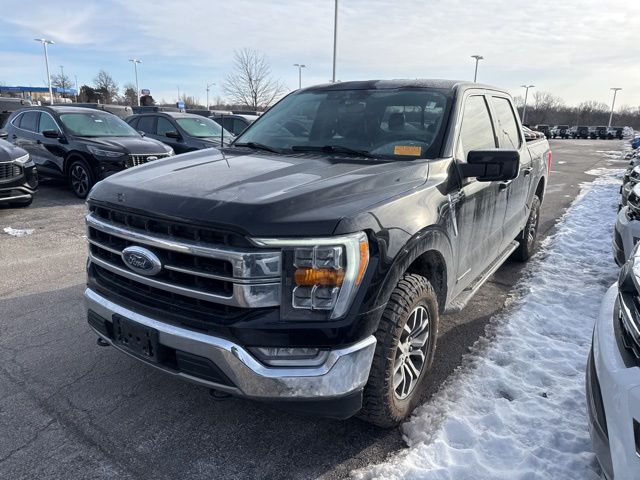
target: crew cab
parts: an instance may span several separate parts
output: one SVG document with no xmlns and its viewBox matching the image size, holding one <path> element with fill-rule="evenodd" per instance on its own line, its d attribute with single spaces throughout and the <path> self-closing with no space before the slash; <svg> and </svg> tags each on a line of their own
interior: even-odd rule
<svg viewBox="0 0 640 480">
<path fill-rule="evenodd" d="M 510 95 L 501 89 L 474 83 L 437 80 L 347 81 L 297 90 L 279 101 L 226 148 L 188 153 L 119 173 L 96 184 L 88 197 L 87 236 L 89 244 L 88 279 L 85 294 L 88 321 L 102 345 L 110 345 L 165 372 L 218 391 L 336 418 L 357 415 L 381 427 L 392 427 L 406 418 L 421 399 L 434 357 L 441 314 L 460 311 L 509 256 L 525 262 L 535 249 L 540 208 L 552 158 L 547 140 L 531 134 L 527 142 Z"/>
</svg>

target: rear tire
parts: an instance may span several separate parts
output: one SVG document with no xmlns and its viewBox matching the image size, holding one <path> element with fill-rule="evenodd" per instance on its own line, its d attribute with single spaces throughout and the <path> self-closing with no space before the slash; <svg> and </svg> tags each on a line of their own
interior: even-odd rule
<svg viewBox="0 0 640 480">
<path fill-rule="evenodd" d="M 533 254 L 536 248 L 540 209 L 541 203 L 539 197 L 535 195 L 532 201 L 531 210 L 524 229 L 518 237 L 519 246 L 514 253 L 514 258 L 519 261 L 526 262 Z"/>
<path fill-rule="evenodd" d="M 85 199 L 95 182 L 92 169 L 86 161 L 78 159 L 79 160 L 73 160 L 69 166 L 67 175 L 70 188 L 78 198 Z"/>
<path fill-rule="evenodd" d="M 397 284 L 384 311 L 375 335 L 377 342 L 368 382 L 363 392 L 363 408 L 359 415 L 366 421 L 383 428 L 395 427 L 408 416 L 420 401 L 435 353 L 439 318 L 438 300 L 434 289 L 426 278 L 413 274 L 405 274 Z"/>
</svg>

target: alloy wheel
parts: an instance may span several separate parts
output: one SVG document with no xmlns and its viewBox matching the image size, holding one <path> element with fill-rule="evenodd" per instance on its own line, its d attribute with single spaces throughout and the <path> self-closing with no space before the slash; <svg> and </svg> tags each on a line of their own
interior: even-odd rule
<svg viewBox="0 0 640 480">
<path fill-rule="evenodd" d="M 396 352 L 393 370 L 393 385 L 395 397 L 400 400 L 406 399 L 413 391 L 425 366 L 425 361 L 427 357 L 427 349 L 429 344 L 430 326 L 429 314 L 426 308 L 418 305 L 411 313 L 402 331 Z"/>
<path fill-rule="evenodd" d="M 74 191 L 77 195 L 81 197 L 85 196 L 88 192 L 89 186 L 89 175 L 85 168 L 81 165 L 77 164 L 72 167 L 71 174 L 71 181 L 72 187 Z"/>
</svg>

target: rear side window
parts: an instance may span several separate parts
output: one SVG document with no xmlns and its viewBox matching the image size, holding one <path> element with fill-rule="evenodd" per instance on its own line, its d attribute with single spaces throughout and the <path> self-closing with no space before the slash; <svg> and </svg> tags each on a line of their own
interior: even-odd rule
<svg viewBox="0 0 640 480">
<path fill-rule="evenodd" d="M 520 145 L 520 139 L 518 125 L 511 104 L 508 99 L 501 97 L 493 97 L 492 100 L 496 118 L 496 128 L 501 148 L 510 149 L 518 149 Z M 557 128 L 568 128 L 565 126 L 561 126 Z"/>
<path fill-rule="evenodd" d="M 19 127 L 24 130 L 35 132 L 37 131 L 37 126 L 38 122 L 39 112 L 35 111 L 29 111 L 31 112 L 26 112 L 21 116 L 20 121 Z"/>
<path fill-rule="evenodd" d="M 247 125 L 247 124 L 244 120 L 238 119 L 234 119 L 233 129 L 232 130 L 236 135 L 240 133 L 246 129 Z"/>
<path fill-rule="evenodd" d="M 127 122 L 132 128 L 137 129 L 138 121 L 139 123 L 139 118 L 135 118 L 130 121 Z"/>
<path fill-rule="evenodd" d="M 465 161 L 469 151 L 495 148 L 496 146 L 493 128 L 490 116 L 486 102 L 483 96 L 471 96 L 466 99 L 461 128 L 460 139 Z"/>
<path fill-rule="evenodd" d="M 140 118 L 138 124 L 137 129 L 144 132 L 148 134 L 155 134 L 155 120 L 154 116 L 144 116 Z"/>
<path fill-rule="evenodd" d="M 170 121 L 163 117 L 158 117 L 157 120 L 157 135 L 164 136 L 167 132 L 172 131 L 176 131 L 176 129 Z"/>
</svg>

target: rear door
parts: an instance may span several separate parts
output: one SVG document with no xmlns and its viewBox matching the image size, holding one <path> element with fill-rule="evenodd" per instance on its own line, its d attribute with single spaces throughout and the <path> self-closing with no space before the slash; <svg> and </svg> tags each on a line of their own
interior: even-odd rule
<svg viewBox="0 0 640 480">
<path fill-rule="evenodd" d="M 503 224 L 506 211 L 506 195 L 499 182 L 480 182 L 473 178 L 462 179 L 461 189 L 451 201 L 455 204 L 458 234 L 458 254 L 457 291 L 461 291 L 483 272 L 494 259 L 500 254 L 503 237 Z M 492 149 L 498 146 L 496 135 L 487 101 L 483 93 L 470 93 L 464 98 L 460 132 L 455 152 L 455 158 L 458 163 L 466 163 L 467 156 L 470 151 Z"/>
<path fill-rule="evenodd" d="M 507 200 L 506 214 L 504 224 L 504 230 L 503 247 L 515 239 L 524 226 L 528 215 L 528 209 L 529 191 L 531 187 L 532 169 L 531 156 L 521 133 L 521 129 L 511 102 L 508 97 L 500 95 L 491 95 L 491 105 L 500 149 L 509 150 L 518 150 L 520 157 L 520 168 L 518 177 L 513 180 L 499 183 Z"/>
<path fill-rule="evenodd" d="M 171 138 L 166 136 L 166 132 L 172 131 L 182 133 L 172 121 L 165 117 L 161 116 L 157 116 L 156 133 L 157 134 L 154 138 L 172 147 L 176 154 L 184 153 L 189 151 L 186 147 L 186 140 L 183 135 L 180 139 Z"/>
<path fill-rule="evenodd" d="M 40 112 L 38 127 L 38 133 L 36 143 L 36 148 L 42 165 L 40 168 L 61 177 L 64 173 L 64 164 L 65 150 L 62 145 L 59 138 L 50 138 L 44 137 L 43 132 L 49 130 L 54 130 L 62 135 L 62 131 L 52 116 L 47 112 Z"/>
</svg>

